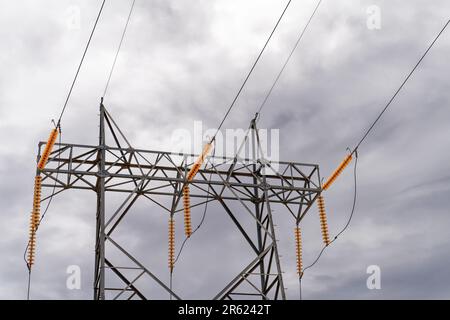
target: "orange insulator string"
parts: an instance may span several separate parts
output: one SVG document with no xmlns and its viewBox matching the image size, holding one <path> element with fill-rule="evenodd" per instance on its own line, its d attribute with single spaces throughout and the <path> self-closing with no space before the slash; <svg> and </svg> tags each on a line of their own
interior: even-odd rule
<svg viewBox="0 0 450 320">
<path fill-rule="evenodd" d="M 297 272 L 299 276 L 301 276 L 303 272 L 302 250 L 302 246 L 301 231 L 300 227 L 296 226 L 295 230 L 296 250 Z"/>
<path fill-rule="evenodd" d="M 212 147 L 212 145 L 211 143 L 207 143 L 203 149 L 202 153 L 197 159 L 194 163 L 187 175 L 187 179 L 188 181 L 192 181 L 195 176 L 198 172 L 204 162 Z"/>
<path fill-rule="evenodd" d="M 189 187 L 187 184 L 183 189 L 183 196 L 184 214 L 184 218 L 185 236 L 190 237 L 192 233 L 191 217 L 190 198 L 190 192 Z"/>
<path fill-rule="evenodd" d="M 34 263 L 35 252 L 36 246 L 36 231 L 38 227 L 40 220 L 40 206 L 41 198 L 42 178 L 38 174 L 35 178 L 34 188 L 33 207 L 31 214 L 30 221 L 29 240 L 28 257 L 27 262 L 30 269 Z"/>
<path fill-rule="evenodd" d="M 348 165 L 351 162 L 352 158 L 352 154 L 349 154 L 341 163 L 338 167 L 333 173 L 326 181 L 323 185 L 322 188 L 323 190 L 327 190 L 330 186 L 337 178 Z"/>
<path fill-rule="evenodd" d="M 169 268 L 171 273 L 173 272 L 175 255 L 175 221 L 172 216 L 169 220 L 168 235 L 168 258 Z"/>
<path fill-rule="evenodd" d="M 325 209 L 325 205 L 323 196 L 320 194 L 318 197 L 317 202 L 319 211 L 319 215 L 321 227 L 323 241 L 327 247 L 330 243 L 329 233 L 328 229 L 327 218 Z"/>
<path fill-rule="evenodd" d="M 53 128 L 51 132 L 46 145 L 39 161 L 37 166 L 39 170 L 43 170 L 45 167 L 47 163 L 52 150 L 58 136 L 58 132 L 57 128 Z"/>
<path fill-rule="evenodd" d="M 191 217 L 190 206 L 190 193 L 189 186 L 185 185 L 183 188 L 183 199 L 184 213 L 185 233 L 187 237 L 190 237 L 192 233 Z M 188 182 L 192 181 L 200 169 L 210 151 L 213 144 L 209 143 L 204 146 L 201 156 L 200 154 L 188 173 L 186 178 Z"/>
</svg>

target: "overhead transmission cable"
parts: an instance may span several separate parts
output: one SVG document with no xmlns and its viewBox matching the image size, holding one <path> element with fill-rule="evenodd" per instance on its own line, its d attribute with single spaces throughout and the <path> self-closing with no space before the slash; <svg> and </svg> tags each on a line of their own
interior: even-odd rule
<svg viewBox="0 0 450 320">
<path fill-rule="evenodd" d="M 289 0 L 283 10 L 275 25 L 253 64 L 235 96 L 227 110 L 218 127 L 216 132 L 212 137 L 210 141 L 204 148 L 201 158 L 205 156 L 209 152 L 206 150 L 210 149 L 212 144 L 215 140 L 216 136 L 220 130 L 239 97 L 241 93 L 259 61 L 278 26 L 285 14 L 292 0 Z M 173 263 L 174 264 L 177 262 L 184 248 L 187 241 L 193 233 L 199 229 L 203 223 L 206 215 L 208 202 L 209 201 L 208 197 L 207 197 L 202 218 L 199 224 L 194 231 L 187 236 L 184 240 L 178 253 Z M 170 275 L 170 282 L 172 285 L 172 272 Z M 194 176 L 198 169 L 194 170 Z M 211 180 L 211 172 L 208 180 Z M 209 184 L 208 186 L 208 196 L 209 194 Z M 202 161 L 197 163 L 202 163 Z M 215 147 L 214 150 L 215 153 Z"/>
<path fill-rule="evenodd" d="M 367 130 L 354 148 L 339 167 L 343 169 L 348 163 L 350 161 L 353 154 L 355 155 L 354 174 L 354 194 L 353 203 L 350 216 L 346 224 L 342 230 L 334 237 L 332 241 L 323 247 L 316 258 L 311 264 L 304 268 L 299 280 L 300 292 L 300 298 L 301 296 L 301 280 L 306 270 L 311 268 L 318 263 L 324 252 L 326 248 L 334 242 L 349 226 L 354 214 L 356 204 L 357 194 L 357 172 L 358 148 L 367 137 L 373 129 L 382 116 L 392 103 L 408 81 L 427 55 L 437 41 L 450 23 L 450 20 L 448 20 L 436 36 L 409 73 L 379 114 L 375 120 Z M 343 170 L 338 170 L 334 172 L 337 173 L 336 177 Z M 335 173 L 331 176 L 334 177 L 333 182 L 335 178 Z"/>
<path fill-rule="evenodd" d="M 127 19 L 124 27 L 118 47 L 115 55 L 113 63 L 111 67 L 107 81 L 104 90 L 102 97 L 105 98 L 106 94 L 108 90 L 111 79 L 115 68 L 119 53 L 122 47 L 122 46 L 128 26 L 132 15 L 136 0 L 133 0 L 131 5 Z"/>
<path fill-rule="evenodd" d="M 250 77 L 266 48 L 276 30 L 278 26 L 285 14 L 292 0 L 289 0 L 283 10 L 275 25 L 265 43 L 263 47 L 258 55 L 251 68 L 244 80 L 238 91 L 227 110 L 217 129 L 217 130 L 213 137 L 212 136 L 211 142 L 215 140 L 216 135 L 217 135 L 235 104 L 242 91 Z"/>
<path fill-rule="evenodd" d="M 449 24 L 450 20 L 448 20 L 440 31 L 431 43 L 415 65 L 387 103 L 375 120 L 368 129 L 357 144 L 353 150 L 352 155 L 356 151 L 372 130 L 385 112 L 403 88 L 413 74 L 424 59 L 428 53 L 442 34 Z"/>
<path fill-rule="evenodd" d="M 70 98 L 77 79 L 85 58 L 95 31 L 100 17 L 104 7 L 106 0 L 103 0 L 97 16 L 84 51 L 73 80 L 66 98 L 65 102 L 63 106 L 57 122 L 57 126 L 59 126 L 62 118 L 64 114 Z"/>
<path fill-rule="evenodd" d="M 267 46 L 276 30 L 278 26 L 285 14 L 292 0 L 289 0 L 284 8 L 282 12 L 265 43 L 253 64 L 244 80 L 235 96 L 227 110 L 218 127 L 216 132 L 212 137 L 210 141 L 206 146 L 201 157 L 204 157 L 208 153 L 207 148 L 210 149 L 210 145 L 214 142 L 217 134 L 220 130 L 229 114 L 232 109 L 250 77 L 252 73 L 264 52 Z M 184 240 L 184 241 L 174 263 L 176 263 L 189 236 Z M 206 201 L 203 217 L 200 224 L 195 230 L 196 232 L 203 222 L 204 218 L 206 214 L 207 207 L 207 203 Z M 198 169 L 194 171 L 194 176 L 198 170 Z M 202 161 L 197 163 L 202 163 Z"/>
<path fill-rule="evenodd" d="M 252 121 L 258 122 L 260 118 L 260 115 L 269 98 L 290 61 L 294 53 L 297 49 L 301 43 L 302 39 L 320 6 L 323 0 L 319 0 L 316 5 L 307 22 L 301 31 L 294 45 L 276 77 L 273 82 L 270 88 L 266 94 L 262 102 L 258 108 L 255 117 Z M 246 135 L 244 139 L 241 143 L 241 145 L 236 153 L 235 158 L 238 156 L 239 152 L 248 139 L 248 135 Z"/>
<path fill-rule="evenodd" d="M 257 115 L 259 115 L 266 104 L 269 98 L 277 84 L 281 76 L 288 64 L 293 55 L 300 43 L 310 24 L 314 17 L 322 2 L 322 0 L 319 0 L 316 5 L 314 9 L 307 22 L 300 33 L 295 43 L 283 65 L 276 77 L 257 111 Z M 256 120 L 260 120 L 258 116 Z"/>
</svg>

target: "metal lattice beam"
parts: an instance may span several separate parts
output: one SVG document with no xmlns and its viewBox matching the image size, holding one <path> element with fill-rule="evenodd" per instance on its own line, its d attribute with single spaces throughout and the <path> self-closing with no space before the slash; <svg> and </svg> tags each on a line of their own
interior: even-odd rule
<svg viewBox="0 0 450 320">
<path fill-rule="evenodd" d="M 115 232 L 138 199 L 144 198 L 159 206 L 169 215 L 182 211 L 182 188 L 187 183 L 186 175 L 197 155 L 137 149 L 132 147 L 105 107 L 100 105 L 100 137 L 98 146 L 66 143 L 56 144 L 47 166 L 41 173 L 43 177 L 42 188 L 56 188 L 56 195 L 64 191 L 75 189 L 92 191 L 97 195 L 96 234 L 94 286 L 94 299 L 106 299 L 105 292 L 116 292 L 115 298 L 126 298 L 125 293 L 130 292 L 129 298 L 148 299 L 139 287 L 139 280 L 146 277 L 155 285 L 177 299 L 181 299 L 167 284 L 150 271 L 150 267 L 141 262 L 128 251 L 126 243 L 120 244 L 114 239 Z M 217 202 L 245 239 L 254 255 L 250 257 L 247 266 L 216 295 L 213 299 L 226 299 L 259 297 L 263 299 L 286 299 L 271 207 L 273 205 L 282 206 L 297 223 L 304 217 L 321 191 L 319 165 L 289 162 L 267 162 L 261 156 L 258 132 L 254 126 L 252 131 L 253 159 L 243 159 L 224 157 L 209 157 L 207 168 L 202 168 L 190 184 L 193 206 L 200 206 L 208 202 Z M 105 248 L 106 243 L 118 250 L 129 263 L 127 267 L 119 267 L 109 258 Z M 243 226 L 230 205 L 236 201 L 255 223 L 253 228 Z M 106 212 L 105 204 L 106 194 L 125 194 L 125 198 L 115 210 Z M 111 270 L 123 288 L 108 284 L 105 275 L 105 270 Z M 127 276 L 124 271 L 129 269 L 141 271 L 136 277 Z M 113 147 L 107 144 L 107 131 L 112 138 Z M 38 159 L 45 143 L 40 141 Z M 160 201 L 161 197 L 168 199 L 168 203 Z"/>
</svg>

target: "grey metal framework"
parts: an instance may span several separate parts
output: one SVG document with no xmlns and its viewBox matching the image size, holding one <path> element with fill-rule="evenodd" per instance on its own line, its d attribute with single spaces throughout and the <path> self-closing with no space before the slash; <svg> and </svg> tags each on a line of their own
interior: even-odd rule
<svg viewBox="0 0 450 320">
<path fill-rule="evenodd" d="M 183 214 L 182 190 L 190 167 L 197 157 L 197 155 L 135 149 L 130 144 L 110 114 L 101 102 L 99 144 L 95 146 L 63 143 L 56 144 L 47 166 L 42 172 L 44 188 L 56 188 L 55 195 L 69 189 L 89 190 L 96 193 L 97 199 L 94 289 L 94 299 L 105 299 L 105 291 L 113 298 L 138 299 L 148 299 L 137 281 L 147 276 L 154 286 L 158 286 L 174 299 L 182 299 L 169 285 L 152 273 L 151 268 L 130 253 L 126 243 L 120 243 L 114 236 L 117 229 L 138 198 L 144 197 L 155 203 L 170 215 Z M 271 207 L 275 206 L 284 208 L 297 223 L 304 217 L 321 191 L 318 165 L 288 162 L 271 162 L 264 160 L 258 143 L 253 143 L 253 159 L 243 159 L 211 156 L 190 184 L 192 206 L 200 206 L 208 202 L 217 202 L 242 235 L 254 254 L 249 258 L 247 266 L 225 285 L 212 299 L 237 299 L 241 298 L 286 299 Z M 105 195 L 114 193 L 126 194 L 126 198 L 111 212 L 105 212 Z M 243 210 L 255 222 L 253 227 L 244 226 L 232 208 L 237 201 Z M 126 266 L 116 264 L 105 249 L 106 244 L 118 250 L 128 262 Z M 253 142 L 259 142 L 258 131 L 253 120 L 249 136 Z M 117 278 L 114 285 L 105 282 L 105 270 L 111 271 Z M 124 272 L 128 269 L 139 271 L 136 276 L 131 277 Z M 107 144 L 106 137 L 107 132 L 111 137 L 112 146 Z M 169 205 L 160 201 L 160 197 L 167 197 Z M 38 158 L 45 143 L 40 141 Z M 117 281 L 123 285 L 118 286 Z"/>
</svg>

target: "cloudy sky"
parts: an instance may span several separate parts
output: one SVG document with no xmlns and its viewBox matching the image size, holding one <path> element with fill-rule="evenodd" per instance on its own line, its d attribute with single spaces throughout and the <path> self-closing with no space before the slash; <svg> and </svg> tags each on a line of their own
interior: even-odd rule
<svg viewBox="0 0 450 320">
<path fill-rule="evenodd" d="M 306 299 L 385 299 L 450 298 L 450 237 L 448 231 L 450 224 L 450 85 L 448 79 L 450 47 L 450 30 L 446 31 L 378 125 L 359 150 L 357 209 L 349 229 L 304 276 L 302 296 Z M 450 16 L 450 3 L 446 0 L 370 0 L 364 1 L 324 0 L 301 45 L 294 55 L 261 116 L 260 128 L 280 129 L 280 159 L 319 164 L 322 176 L 327 176 L 345 156 L 347 147 L 353 146 Z M 171 134 L 178 129 L 193 130 L 194 121 L 202 121 L 205 129 L 216 127 L 285 5 L 285 1 L 265 0 L 205 0 L 189 1 L 137 0 L 135 9 L 105 103 L 135 147 L 171 151 Z M 52 119 L 57 117 L 66 95 L 101 1 L 75 0 L 10 1 L 0 0 L 0 175 L 0 235 L 0 299 L 22 299 L 26 297 L 27 270 L 23 260 L 23 251 L 27 241 L 37 143 L 47 138 Z M 95 194 L 88 191 L 66 191 L 55 199 L 38 234 L 37 263 L 33 271 L 32 299 L 91 299 L 92 293 L 95 211 Z M 241 261 L 249 261 L 249 252 L 225 213 L 212 206 L 202 227 L 189 242 L 174 276 L 174 289 L 184 298 L 212 298 L 239 270 Z M 72 143 L 95 144 L 98 138 L 98 106 L 131 0 L 109 0 L 106 6 L 62 124 L 63 140 Z M 293 0 L 290 8 L 226 123 L 225 128 L 246 128 L 315 5 L 315 0 Z M 121 237 L 144 262 L 164 281 L 168 281 L 166 262 L 166 215 L 149 202 L 141 201 L 128 218 Z M 348 219 L 353 197 L 353 177 L 350 168 L 325 195 L 331 234 L 338 232 Z M 298 298 L 292 221 L 287 215 L 275 213 L 282 265 L 288 298 Z M 303 222 L 305 265 L 313 261 L 322 246 L 316 209 Z M 66 289 L 67 269 L 70 265 L 81 266 L 81 290 Z M 367 269 L 371 264 L 381 268 L 381 290 L 369 290 L 366 285 Z M 381 26 L 374 30 L 367 27 L 368 8 L 375 5 L 380 10 Z M 193 210 L 193 224 L 198 224 L 202 210 Z M 166 298 L 166 294 L 150 291 L 151 297 Z M 112 196 L 111 204 L 121 200 Z"/>
</svg>

